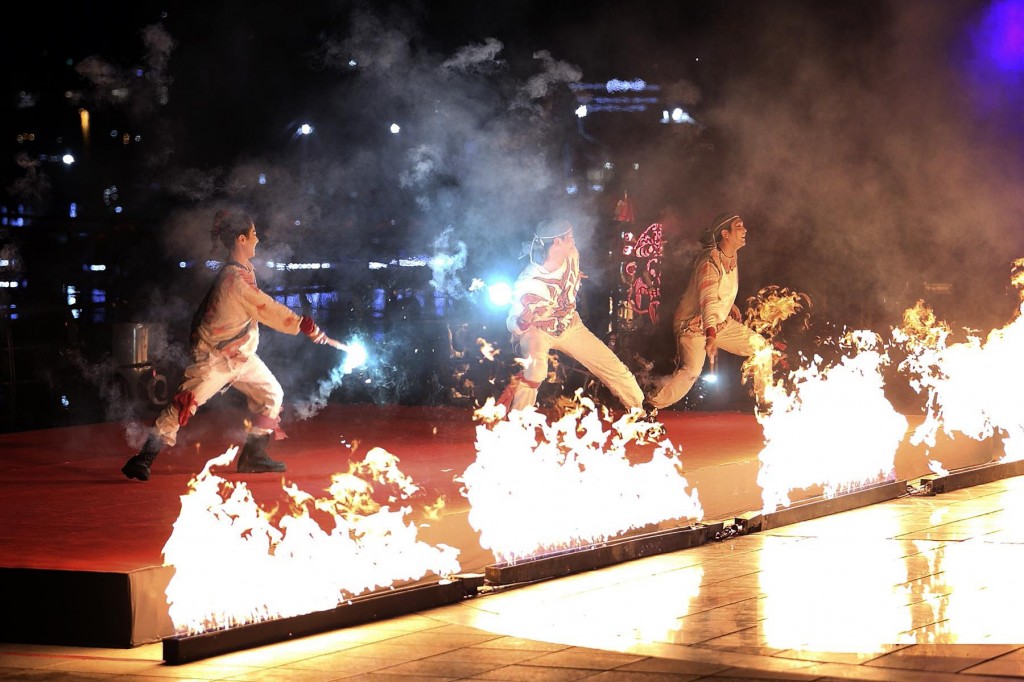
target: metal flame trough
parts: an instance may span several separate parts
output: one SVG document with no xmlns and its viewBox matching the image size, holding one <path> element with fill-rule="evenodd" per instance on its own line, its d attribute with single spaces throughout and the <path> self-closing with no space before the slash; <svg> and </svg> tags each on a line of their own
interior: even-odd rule
<svg viewBox="0 0 1024 682">
<path fill-rule="evenodd" d="M 483 583 L 483 576 L 458 576 L 452 580 L 397 589 L 392 591 L 355 598 L 331 610 L 261 622 L 194 635 L 176 636 L 163 640 L 163 656 L 165 663 L 172 665 L 182 664 L 243 649 L 265 645 L 455 603 L 476 593 L 477 588 Z"/>
<path fill-rule="evenodd" d="M 514 563 L 495 564 L 485 568 L 485 577 L 488 584 L 505 586 L 555 578 L 658 554 L 695 547 L 706 542 L 722 529 L 722 522 L 713 525 L 699 524 L 689 527 L 653 532 L 627 537 L 563 552 L 528 559 Z"/>
<path fill-rule="evenodd" d="M 921 478 L 921 485 L 926 488 L 928 494 L 938 494 L 950 492 L 1024 474 L 1024 460 L 1007 462 L 996 462 L 959 470 L 951 472 L 944 476 L 932 475 Z"/>
<path fill-rule="evenodd" d="M 906 481 L 894 481 L 875 485 L 840 495 L 833 498 L 818 498 L 794 504 L 789 507 L 765 514 L 754 512 L 737 517 L 736 524 L 742 534 L 749 534 L 773 529 L 894 499 L 906 493 L 907 487 Z"/>
</svg>

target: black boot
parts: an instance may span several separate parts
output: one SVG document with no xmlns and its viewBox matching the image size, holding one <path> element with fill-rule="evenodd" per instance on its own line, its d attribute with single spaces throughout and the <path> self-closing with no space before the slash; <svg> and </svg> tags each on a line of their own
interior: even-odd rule
<svg viewBox="0 0 1024 682">
<path fill-rule="evenodd" d="M 285 463 L 270 459 L 266 451 L 271 434 L 259 435 L 249 434 L 238 458 L 237 471 L 241 473 L 264 473 L 283 472 L 287 469 Z"/>
<path fill-rule="evenodd" d="M 147 481 L 150 476 L 150 467 L 164 445 L 161 437 L 155 434 L 151 434 L 138 454 L 129 459 L 127 463 L 121 469 L 125 476 L 131 479 L 137 479 L 141 481 Z"/>
</svg>

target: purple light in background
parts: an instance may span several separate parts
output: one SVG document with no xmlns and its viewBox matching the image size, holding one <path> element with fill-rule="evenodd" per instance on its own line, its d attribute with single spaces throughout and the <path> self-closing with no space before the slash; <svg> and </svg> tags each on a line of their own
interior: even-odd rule
<svg viewBox="0 0 1024 682">
<path fill-rule="evenodd" d="M 979 50 L 988 56 L 996 67 L 1002 70 L 1020 72 L 1024 71 L 1024 0 L 996 0 L 989 8 L 978 28 L 975 38 Z"/>
</svg>

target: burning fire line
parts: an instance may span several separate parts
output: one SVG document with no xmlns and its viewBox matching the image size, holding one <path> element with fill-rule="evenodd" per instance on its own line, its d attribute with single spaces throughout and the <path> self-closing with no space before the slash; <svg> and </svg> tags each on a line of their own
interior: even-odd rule
<svg viewBox="0 0 1024 682">
<path fill-rule="evenodd" d="M 417 528 L 405 520 L 412 510 L 407 504 L 396 510 L 374 501 L 385 494 L 390 502 L 407 501 L 418 489 L 397 467 L 398 459 L 379 447 L 369 451 L 363 461 L 351 463 L 349 472 L 333 475 L 328 497 L 314 497 L 292 485 L 283 486 L 291 506 L 287 512 L 263 509 L 244 482 L 233 483 L 214 474 L 213 468 L 230 466 L 238 450 L 234 446 L 208 464 L 189 484 L 190 492 L 181 496 L 182 510 L 163 549 L 165 564 L 176 568 L 167 590 L 170 617 L 177 633 L 189 635 L 335 608 L 347 599 L 404 580 L 416 580 L 429 573 L 447 577 L 458 572 L 457 549 L 443 545 L 433 546 L 416 540 Z"/>
<path fill-rule="evenodd" d="M 950 435 L 957 431 L 978 441 L 999 434 L 1003 437 L 1004 461 L 1024 460 L 1024 415 L 1019 408 L 1018 395 L 1024 380 L 1024 318 L 1021 314 L 1024 304 L 1017 310 L 1013 320 L 1004 327 L 991 331 L 983 341 L 978 333 L 969 332 L 965 341 L 950 343 L 953 332 L 947 324 L 936 320 L 934 313 L 921 302 L 905 313 L 902 326 L 894 331 L 894 340 L 906 349 L 908 357 L 900 366 L 908 375 L 913 389 L 927 396 L 927 412 L 925 421 L 914 433 L 912 442 L 933 445 L 939 429 Z M 1019 270 L 1012 280 L 1024 300 L 1024 259 L 1014 263 Z"/>
<path fill-rule="evenodd" d="M 787 366 L 779 361 L 785 345 L 775 341 L 783 322 L 803 312 L 803 325 L 806 329 L 811 300 L 806 295 L 783 287 L 770 286 L 748 301 L 747 322 L 770 342 L 744 362 L 744 375 L 752 379 L 758 402 L 756 417 L 764 429 L 765 447 L 761 450 L 758 482 L 762 489 L 763 514 L 790 506 L 790 491 L 821 486 L 825 499 L 874 483 L 895 480 L 895 453 L 907 430 L 907 419 L 897 413 L 884 395 L 881 368 L 890 362 L 877 335 L 866 331 L 849 332 L 839 343 L 845 354 L 837 364 L 828 367 L 820 356 L 802 360 L 804 365 L 789 372 L 785 380 L 775 380 L 775 368 Z"/>
<path fill-rule="evenodd" d="M 844 341 L 849 353 L 832 367 L 820 367 L 821 358 L 817 356 L 810 365 L 793 371 L 790 376 L 794 388 L 789 392 L 780 381 L 767 386 L 764 400 L 768 408 L 758 411 L 757 418 L 764 428 L 765 446 L 760 454 L 761 466 L 758 474 L 765 514 L 790 505 L 789 491 L 821 485 L 824 497 L 829 498 L 872 483 L 895 480 L 895 453 L 908 428 L 907 419 L 895 411 L 884 395 L 881 368 L 888 361 L 877 336 L 868 332 L 852 332 Z"/>
<path fill-rule="evenodd" d="M 613 422 L 607 411 L 599 410 L 590 399 L 577 395 L 575 407 L 570 407 L 562 417 L 550 423 L 543 414 L 533 409 L 511 412 L 506 420 L 504 407 L 495 406 L 491 399 L 475 413 L 479 423 L 476 435 L 477 458 L 461 477 L 471 506 L 469 521 L 481 534 L 481 544 L 492 551 L 498 561 L 510 563 L 555 552 L 590 545 L 647 525 L 675 519 L 700 520 L 703 516 L 696 489 L 689 493 L 678 449 L 665 438 L 662 425 L 640 421 L 641 411 L 624 415 Z M 632 463 L 627 449 L 644 444 L 655 449 L 647 461 Z"/>
<path fill-rule="evenodd" d="M 892 330 L 888 345 L 874 331 L 851 331 L 838 341 L 845 355 L 829 367 L 820 356 L 801 358 L 803 365 L 776 382 L 774 375 L 780 344 L 771 344 L 745 362 L 744 373 L 753 379 L 758 398 L 757 418 L 764 428 L 766 447 L 762 450 L 758 481 L 762 488 L 765 514 L 790 505 L 789 492 L 821 485 L 826 498 L 874 483 L 895 480 L 895 451 L 906 435 L 907 419 L 896 411 L 884 395 L 883 368 L 891 364 L 889 352 L 898 348 L 907 354 L 898 368 L 914 390 L 926 396 L 926 418 L 910 437 L 911 444 L 933 447 L 939 429 L 952 436 L 956 431 L 978 440 L 998 435 L 1002 437 L 1005 462 L 1024 459 L 1024 416 L 1018 408 L 1016 396 L 1024 380 L 1024 274 L 1024 258 L 1013 263 L 1011 280 L 1023 301 L 1008 325 L 990 332 L 984 340 L 980 334 L 968 330 L 964 341 L 952 343 L 953 331 L 922 302 L 905 312 L 902 326 Z M 809 306 L 809 299 L 782 287 L 764 288 L 746 311 L 751 324 L 771 340 L 780 322 Z M 940 462 L 930 459 L 926 462 L 935 475 L 949 475 Z"/>
<path fill-rule="evenodd" d="M 232 464 L 237 447 L 207 463 L 182 499 L 182 511 L 164 548 L 165 564 L 176 567 L 167 592 L 171 618 L 178 634 L 194 634 L 332 609 L 355 596 L 427 575 L 450 576 L 460 571 L 455 548 L 418 542 L 416 526 L 406 520 L 418 487 L 397 469 L 398 458 L 377 447 L 346 473 L 334 474 L 327 497 L 315 497 L 292 485 L 282 486 L 289 500 L 287 512 L 262 508 L 244 482 L 230 483 L 212 471 Z M 491 401 L 477 411 L 477 458 L 460 479 L 471 505 L 470 524 L 481 533 L 481 544 L 506 564 L 604 542 L 627 532 L 672 520 L 701 521 L 703 514 L 696 489 L 688 492 L 679 450 L 665 437 L 662 425 L 643 421 L 639 410 L 616 419 L 579 394 L 563 416 L 551 422 L 534 408 L 507 415 Z M 879 481 L 893 481 L 895 451 L 907 433 L 907 420 L 885 399 L 882 369 L 890 365 L 889 348 L 875 332 L 855 330 L 838 341 L 845 356 L 829 366 L 817 354 L 778 382 L 774 378 L 782 347 L 771 343 L 743 366 L 759 394 L 756 415 L 766 435 L 758 477 L 765 514 L 790 505 L 789 492 L 821 485 L 826 499 Z M 938 428 L 979 439 L 1002 433 L 1007 462 L 1024 459 L 1024 420 L 1013 397 L 1024 380 L 1024 306 L 1012 322 L 982 338 L 971 333 L 965 342 L 948 343 L 952 332 L 921 303 L 905 313 L 903 326 L 892 331 L 892 343 L 908 352 L 900 368 L 916 390 L 927 394 L 927 419 L 912 437 L 933 446 Z M 762 291 L 769 306 L 747 316 L 771 341 L 782 321 L 809 307 L 809 298 L 776 286 Z M 1024 297 L 1024 260 L 1020 260 L 1013 281 Z M 933 471 L 945 473 L 940 462 L 928 461 Z"/>
</svg>

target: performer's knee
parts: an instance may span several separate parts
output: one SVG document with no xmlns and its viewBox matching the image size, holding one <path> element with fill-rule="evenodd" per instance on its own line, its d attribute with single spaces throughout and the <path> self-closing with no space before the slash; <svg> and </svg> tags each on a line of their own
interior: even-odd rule
<svg viewBox="0 0 1024 682">
<path fill-rule="evenodd" d="M 279 383 L 273 381 L 273 383 L 263 387 L 259 394 L 253 397 L 250 402 L 250 409 L 255 413 L 266 415 L 272 418 L 276 418 L 279 414 L 283 403 L 283 390 Z"/>
</svg>

